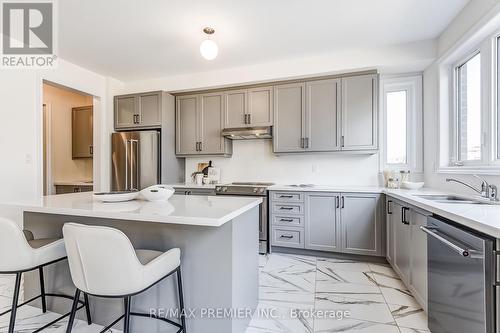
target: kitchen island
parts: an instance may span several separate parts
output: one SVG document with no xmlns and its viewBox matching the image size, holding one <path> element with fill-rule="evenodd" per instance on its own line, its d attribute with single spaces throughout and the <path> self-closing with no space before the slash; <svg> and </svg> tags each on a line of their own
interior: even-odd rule
<svg viewBox="0 0 500 333">
<path fill-rule="evenodd" d="M 258 297 L 258 234 L 260 198 L 174 195 L 166 202 L 133 201 L 121 203 L 104 203 L 93 201 L 91 192 L 45 197 L 36 202 L 14 203 L 0 206 L 0 216 L 22 219 L 23 227 L 32 231 L 36 238 L 61 237 L 63 223 L 70 222 L 114 227 L 124 232 L 131 240 L 135 248 L 165 251 L 175 247 L 181 248 L 181 266 L 183 275 L 184 295 L 187 312 L 187 331 L 195 333 L 215 332 L 222 333 L 243 333 L 251 318 L 250 312 L 256 308 Z M 146 292 L 133 298 L 132 311 L 166 315 L 178 305 L 177 286 L 172 276 Z M 74 292 L 67 261 L 46 268 L 45 280 L 48 292 L 57 292 L 72 295 Z M 91 309 L 94 322 L 105 326 L 123 313 L 122 302 L 118 300 L 91 297 Z M 132 323 L 132 332 L 175 332 L 174 328 L 162 322 L 150 319 L 133 318 Z M 24 289 L 25 300 L 39 293 L 38 274 L 34 272 L 25 275 Z M 68 301 L 50 299 L 49 310 L 64 314 L 70 307 Z M 79 318 L 84 318 L 83 313 L 79 313 Z"/>
</svg>

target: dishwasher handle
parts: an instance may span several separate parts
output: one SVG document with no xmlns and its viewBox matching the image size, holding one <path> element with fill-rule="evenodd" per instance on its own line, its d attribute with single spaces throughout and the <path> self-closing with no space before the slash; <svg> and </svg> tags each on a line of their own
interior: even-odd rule
<svg viewBox="0 0 500 333">
<path fill-rule="evenodd" d="M 483 256 L 477 252 L 479 251 L 471 250 L 466 248 L 461 245 L 458 245 L 440 235 L 436 228 L 428 228 L 424 226 L 420 226 L 420 230 L 424 232 L 428 235 L 436 239 L 464 257 L 469 258 L 480 258 Z"/>
</svg>

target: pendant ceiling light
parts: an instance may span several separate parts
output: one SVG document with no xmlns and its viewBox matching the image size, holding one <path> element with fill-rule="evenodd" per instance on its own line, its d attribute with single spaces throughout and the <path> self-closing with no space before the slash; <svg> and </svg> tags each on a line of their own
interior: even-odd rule
<svg viewBox="0 0 500 333">
<path fill-rule="evenodd" d="M 210 38 L 211 35 L 214 34 L 215 30 L 213 28 L 207 27 L 203 29 L 203 32 L 207 35 L 207 39 L 202 42 L 200 46 L 200 52 L 203 57 L 208 60 L 212 60 L 216 58 L 218 54 L 218 47 L 216 43 L 212 40 Z"/>
</svg>

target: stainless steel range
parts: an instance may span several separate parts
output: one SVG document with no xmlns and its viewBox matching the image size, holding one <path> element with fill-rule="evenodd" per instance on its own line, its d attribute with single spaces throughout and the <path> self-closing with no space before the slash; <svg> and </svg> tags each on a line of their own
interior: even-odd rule
<svg viewBox="0 0 500 333">
<path fill-rule="evenodd" d="M 257 182 L 235 182 L 233 183 L 216 186 L 215 190 L 217 195 L 249 196 L 258 196 L 263 197 L 263 202 L 260 207 L 259 234 L 259 252 L 264 254 L 268 252 L 269 237 L 268 218 L 268 192 L 267 188 L 275 183 Z"/>
</svg>

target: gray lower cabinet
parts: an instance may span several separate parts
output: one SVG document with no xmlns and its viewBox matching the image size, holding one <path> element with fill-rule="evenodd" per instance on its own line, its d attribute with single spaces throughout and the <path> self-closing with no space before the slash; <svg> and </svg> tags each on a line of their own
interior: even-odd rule
<svg viewBox="0 0 500 333">
<path fill-rule="evenodd" d="M 298 240 L 300 235 L 304 237 L 304 243 L 288 241 L 284 242 L 275 234 L 272 239 L 271 245 L 276 246 L 303 248 L 313 250 L 375 256 L 382 256 L 385 252 L 383 245 L 383 204 L 380 194 L 354 193 L 310 192 L 290 191 L 290 192 L 270 191 L 271 206 L 270 221 L 272 230 L 278 226 L 280 231 L 288 229 L 293 230 L 294 240 Z"/>
<path fill-rule="evenodd" d="M 342 224 L 342 252 L 347 253 L 363 255 L 381 256 L 383 252 L 383 246 L 382 242 L 383 238 L 383 224 L 382 211 L 383 203 L 380 199 L 381 195 L 377 194 L 351 193 L 343 193 L 341 197 L 340 211 Z"/>
<path fill-rule="evenodd" d="M 341 251 L 341 231 L 339 209 L 339 194 L 335 193 L 327 193 L 318 192 L 305 194 L 305 249 L 339 252 Z"/>
<path fill-rule="evenodd" d="M 386 198 L 386 258 L 388 262 L 392 265 L 394 256 L 394 224 L 393 220 L 396 215 L 393 213 L 394 209 L 394 202 L 391 198 Z"/>
<path fill-rule="evenodd" d="M 410 226 L 408 218 L 408 214 L 409 208 L 398 202 L 394 202 L 393 211 L 394 217 L 393 221 L 394 243 L 394 250 L 393 267 L 400 276 L 403 281 L 407 284 L 409 284 L 410 278 L 410 236 Z"/>
<path fill-rule="evenodd" d="M 232 154 L 232 142 L 221 135 L 224 119 L 224 93 L 208 93 L 206 94 L 177 96 L 176 101 L 176 153 L 178 156 L 201 155 L 218 155 L 227 156 Z"/>
<path fill-rule="evenodd" d="M 428 290 L 427 281 L 427 237 L 425 233 L 420 230 L 420 226 L 427 226 L 427 218 L 432 214 L 415 208 L 411 208 L 409 216 L 411 232 L 410 263 L 411 270 L 410 277 L 410 283 L 409 287 L 419 304 L 423 306 L 424 310 L 427 311 Z"/>
<path fill-rule="evenodd" d="M 162 118 L 162 104 L 163 92 L 159 91 L 152 92 L 114 96 L 114 124 L 115 130 L 153 129 L 161 128 Z"/>
</svg>

